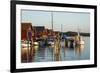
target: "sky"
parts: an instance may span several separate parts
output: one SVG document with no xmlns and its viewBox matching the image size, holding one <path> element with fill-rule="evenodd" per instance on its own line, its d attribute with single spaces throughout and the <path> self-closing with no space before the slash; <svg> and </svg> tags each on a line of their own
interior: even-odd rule
<svg viewBox="0 0 100 73">
<path fill-rule="evenodd" d="M 63 32 L 72 31 L 76 31 L 85 32 L 89 33 L 90 31 L 90 13 L 86 13 L 85 11 L 85 13 L 79 12 L 59 12 L 55 11 L 57 12 L 52 11 L 54 12 L 48 11 L 42 11 L 28 10 L 21 10 L 21 22 L 28 22 L 32 23 L 32 26 L 45 26 L 45 28 L 52 29 L 52 22 L 51 24 L 52 19 L 51 15 L 53 12 L 53 30 L 56 31 L 61 31 L 61 24 L 62 26 L 62 30 Z"/>
</svg>

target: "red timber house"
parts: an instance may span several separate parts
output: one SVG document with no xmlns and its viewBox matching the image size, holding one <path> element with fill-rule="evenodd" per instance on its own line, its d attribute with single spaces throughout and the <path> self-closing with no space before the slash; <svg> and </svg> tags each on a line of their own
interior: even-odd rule
<svg viewBox="0 0 100 73">
<path fill-rule="evenodd" d="M 30 29 L 30 26 L 32 31 L 32 23 L 21 23 L 21 40 L 27 40 L 27 31 L 29 27 Z"/>
</svg>

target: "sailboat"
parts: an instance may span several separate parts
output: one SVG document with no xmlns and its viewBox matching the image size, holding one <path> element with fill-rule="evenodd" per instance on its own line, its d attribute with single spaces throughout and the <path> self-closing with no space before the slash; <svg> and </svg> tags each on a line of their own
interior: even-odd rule
<svg viewBox="0 0 100 73">
<path fill-rule="evenodd" d="M 76 37 L 75 35 L 75 45 L 84 45 L 85 43 L 82 36 L 81 37 L 79 32 L 78 32 Z"/>
<path fill-rule="evenodd" d="M 79 36 L 79 43 L 80 45 L 84 45 L 85 43 L 82 36 L 81 37 L 79 33 L 78 32 Z"/>
</svg>

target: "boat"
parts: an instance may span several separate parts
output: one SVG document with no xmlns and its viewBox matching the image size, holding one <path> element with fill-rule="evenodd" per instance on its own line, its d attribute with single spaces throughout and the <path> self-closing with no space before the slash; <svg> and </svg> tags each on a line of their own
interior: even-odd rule
<svg viewBox="0 0 100 73">
<path fill-rule="evenodd" d="M 78 45 L 84 45 L 85 43 L 82 37 L 82 35 L 81 37 L 79 31 L 77 36 L 75 36 L 75 43 L 73 44 Z"/>
<path fill-rule="evenodd" d="M 83 45 L 86 43 L 84 41 L 81 35 L 80 40 L 80 44 Z"/>
<path fill-rule="evenodd" d="M 54 40 L 52 39 L 48 39 L 48 45 L 53 46 L 54 44 Z"/>
<path fill-rule="evenodd" d="M 39 46 L 39 43 L 38 42 L 34 42 L 33 45 L 35 46 Z"/>
</svg>

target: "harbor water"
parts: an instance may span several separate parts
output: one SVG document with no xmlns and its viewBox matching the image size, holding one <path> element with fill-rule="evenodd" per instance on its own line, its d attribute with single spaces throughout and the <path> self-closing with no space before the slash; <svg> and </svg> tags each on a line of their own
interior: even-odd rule
<svg viewBox="0 0 100 73">
<path fill-rule="evenodd" d="M 63 46 L 61 46 L 60 50 L 56 53 L 54 49 L 54 47 L 50 46 L 40 46 L 42 47 L 38 46 L 35 46 L 32 48 L 35 49 L 30 52 L 32 53 L 30 59 L 29 57 L 29 61 L 25 60 L 21 62 L 45 62 L 60 61 L 66 61 L 81 60 L 89 60 L 90 58 L 90 37 L 83 37 L 83 39 L 85 43 L 84 45 L 80 45 L 72 48 Z M 65 43 L 61 42 L 62 45 L 65 45 L 63 44 Z"/>
</svg>

